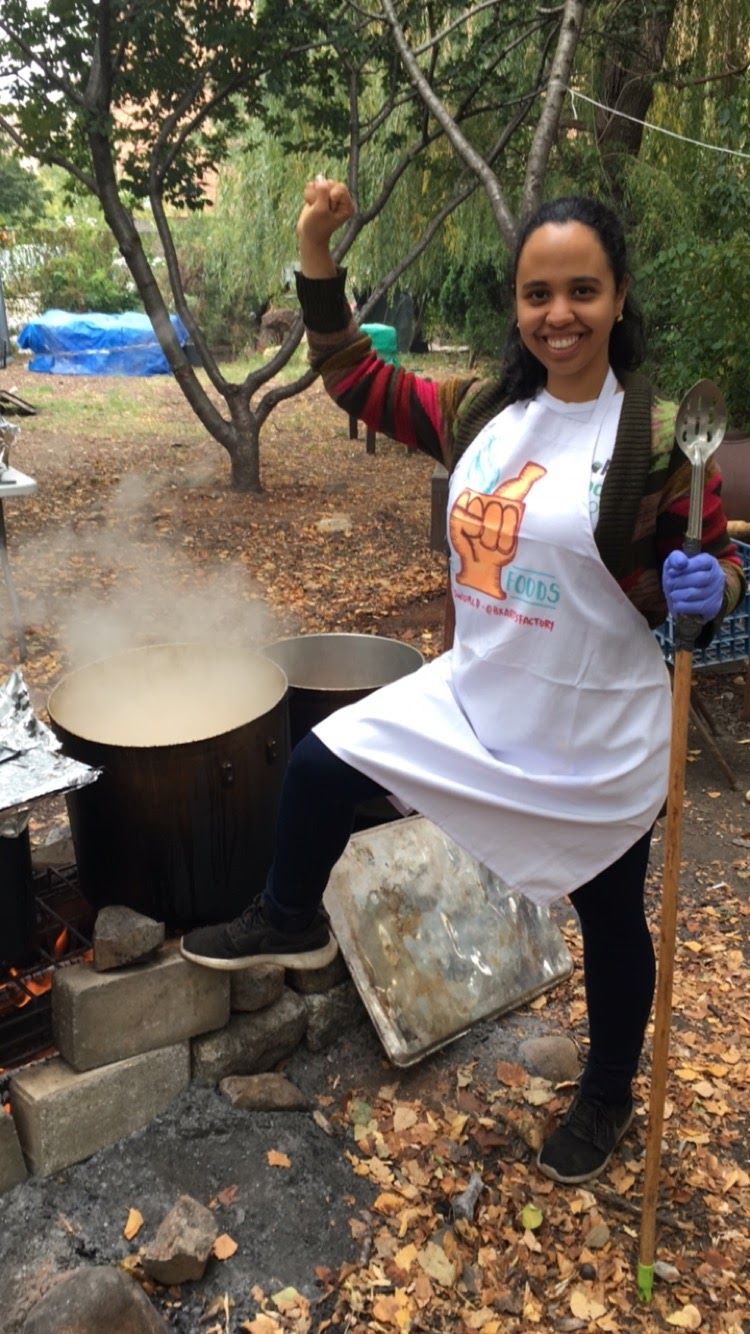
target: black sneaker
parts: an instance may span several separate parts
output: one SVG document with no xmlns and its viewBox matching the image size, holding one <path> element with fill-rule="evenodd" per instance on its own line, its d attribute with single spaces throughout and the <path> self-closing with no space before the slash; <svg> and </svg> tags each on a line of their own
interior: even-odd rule
<svg viewBox="0 0 750 1334">
<path fill-rule="evenodd" d="M 330 931 L 324 914 L 318 911 L 311 925 L 299 933 L 285 933 L 274 928 L 267 919 L 261 897 L 257 896 L 239 917 L 230 922 L 195 929 L 182 937 L 179 949 L 185 958 L 207 967 L 219 970 L 239 970 L 257 963 L 277 963 L 289 969 L 314 969 L 324 967 L 336 957 L 338 946 Z"/>
<path fill-rule="evenodd" d="M 609 1104 L 577 1094 L 569 1109 L 563 1115 L 558 1126 L 542 1146 L 537 1156 L 537 1166 L 544 1175 L 562 1184 L 582 1184 L 598 1176 L 608 1163 L 615 1148 L 630 1126 L 635 1115 L 632 1096 L 622 1105 Z"/>
</svg>

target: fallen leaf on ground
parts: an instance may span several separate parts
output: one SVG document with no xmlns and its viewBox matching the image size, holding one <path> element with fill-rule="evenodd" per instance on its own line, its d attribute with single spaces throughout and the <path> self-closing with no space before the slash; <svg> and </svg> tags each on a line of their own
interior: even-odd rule
<svg viewBox="0 0 750 1334">
<path fill-rule="evenodd" d="M 702 1323 L 702 1318 L 698 1309 L 693 1304 L 688 1304 L 679 1311 L 671 1315 L 666 1318 L 668 1324 L 682 1329 L 693 1330 L 699 1329 Z"/>
<path fill-rule="evenodd" d="M 216 1259 L 223 1261 L 231 1257 L 238 1250 L 238 1245 L 228 1234 L 224 1233 L 219 1235 L 214 1242 L 212 1248 L 212 1252 Z"/>
<path fill-rule="evenodd" d="M 274 1150 L 269 1150 L 267 1156 L 268 1164 L 273 1167 L 291 1168 L 291 1160 L 285 1153 Z"/>
<path fill-rule="evenodd" d="M 140 1212 L 136 1209 L 130 1208 L 128 1216 L 123 1232 L 124 1237 L 128 1240 L 133 1239 L 141 1229 L 144 1223 L 144 1219 Z"/>
</svg>

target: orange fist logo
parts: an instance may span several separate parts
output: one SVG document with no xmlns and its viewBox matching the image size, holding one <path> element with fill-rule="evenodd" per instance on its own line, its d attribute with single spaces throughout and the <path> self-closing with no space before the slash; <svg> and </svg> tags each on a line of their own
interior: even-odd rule
<svg viewBox="0 0 750 1334">
<path fill-rule="evenodd" d="M 516 556 L 520 528 L 525 510 L 524 501 L 534 483 L 546 475 L 546 468 L 530 463 L 525 465 L 518 477 L 502 482 L 489 496 L 467 488 L 459 495 L 450 512 L 449 525 L 451 542 L 460 559 L 460 568 L 456 577 L 457 583 L 468 586 L 499 600 L 505 600 L 506 596 L 501 584 L 501 571 Z"/>
</svg>

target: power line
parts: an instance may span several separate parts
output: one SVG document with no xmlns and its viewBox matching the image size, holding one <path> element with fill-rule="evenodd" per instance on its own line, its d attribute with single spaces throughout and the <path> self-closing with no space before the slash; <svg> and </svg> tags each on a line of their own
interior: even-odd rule
<svg viewBox="0 0 750 1334">
<path fill-rule="evenodd" d="M 680 134 L 653 123 L 642 120 L 629 114 L 608 106 L 564 85 L 574 104 L 576 97 L 610 114 L 630 121 L 686 143 L 713 151 L 727 154 L 750 160 L 750 154 L 738 150 L 704 142 Z"/>
</svg>

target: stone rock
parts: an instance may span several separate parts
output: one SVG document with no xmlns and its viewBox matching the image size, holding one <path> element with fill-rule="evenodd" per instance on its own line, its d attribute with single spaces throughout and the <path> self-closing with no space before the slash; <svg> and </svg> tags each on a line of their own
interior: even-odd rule
<svg viewBox="0 0 750 1334">
<path fill-rule="evenodd" d="M 585 1237 L 585 1244 L 588 1249 L 593 1250 L 600 1249 L 607 1245 L 610 1239 L 610 1229 L 606 1223 L 601 1222 L 593 1225 Z"/>
<path fill-rule="evenodd" d="M 350 514 L 341 512 L 333 514 L 317 522 L 315 526 L 317 531 L 321 533 L 339 533 L 337 532 L 351 533 L 352 529 L 352 518 Z"/>
<path fill-rule="evenodd" d="M 104 1266 L 87 1266 L 63 1275 L 31 1309 L 23 1326 L 23 1334 L 96 1334 L 108 1330 L 115 1334 L 164 1334 L 166 1326 L 136 1281 L 117 1268 Z"/>
<path fill-rule="evenodd" d="M 149 957 L 164 943 L 166 926 L 126 906 L 114 905 L 102 908 L 97 915 L 93 933 L 94 968 L 99 972 L 106 971 L 138 962 Z"/>
<path fill-rule="evenodd" d="M 292 1082 L 279 1073 L 270 1072 L 247 1076 L 231 1076 L 222 1080 L 219 1086 L 221 1093 L 225 1095 L 233 1106 L 242 1110 L 257 1111 L 292 1110 L 307 1111 L 308 1105 L 306 1097 Z"/>
<path fill-rule="evenodd" d="M 280 999 L 275 1005 L 251 1014 L 235 1014 L 223 1029 L 192 1039 L 192 1059 L 193 1077 L 216 1083 L 230 1075 L 247 1075 L 271 1070 L 278 1062 L 291 1054 L 302 1040 L 309 1020 L 304 1000 L 285 987 Z"/>
<path fill-rule="evenodd" d="M 347 981 L 322 994 L 309 994 L 304 997 L 304 1003 L 307 1013 L 307 1025 L 304 1042 L 311 1051 L 320 1052 L 330 1045 L 344 1032 L 349 1031 L 361 1024 L 368 1014 L 352 981 Z"/>
<path fill-rule="evenodd" d="M 230 1007 L 233 1012 L 254 1012 L 271 1006 L 280 999 L 284 989 L 285 971 L 282 965 L 269 963 L 257 965 L 230 973 Z"/>
<path fill-rule="evenodd" d="M 327 992 L 336 985 L 349 979 L 349 972 L 343 954 L 339 951 L 331 962 L 322 968 L 312 969 L 288 969 L 286 973 L 286 984 L 293 990 L 301 994 L 314 994 Z"/>
<path fill-rule="evenodd" d="M 271 308 L 261 317 L 260 328 L 260 340 L 262 344 L 280 345 L 283 341 L 295 321 L 296 311 L 285 308 Z"/>
<path fill-rule="evenodd" d="M 54 831 L 50 841 L 35 845 L 33 852 L 33 864 L 35 869 L 58 868 L 74 865 L 76 861 L 76 855 L 72 839 L 68 832 L 61 837 L 57 831 Z"/>
<path fill-rule="evenodd" d="M 25 1180 L 28 1174 L 15 1124 L 12 1115 L 5 1115 L 0 1107 L 0 1195 Z"/>
<path fill-rule="evenodd" d="M 526 1039 L 519 1047 L 519 1059 L 523 1065 L 553 1083 L 561 1083 L 575 1080 L 580 1072 L 580 1061 L 577 1047 L 573 1040 L 564 1036 L 549 1036 Z"/>
<path fill-rule="evenodd" d="M 143 1250 L 141 1258 L 144 1271 L 157 1282 L 167 1285 L 178 1285 L 187 1281 L 196 1281 L 202 1278 L 219 1230 L 214 1216 L 210 1210 L 190 1196 L 182 1195 L 160 1224 L 153 1242 Z"/>
</svg>

